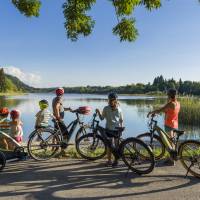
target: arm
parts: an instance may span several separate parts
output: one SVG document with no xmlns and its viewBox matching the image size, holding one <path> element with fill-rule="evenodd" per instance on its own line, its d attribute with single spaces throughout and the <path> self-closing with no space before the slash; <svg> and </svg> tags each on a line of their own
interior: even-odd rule
<svg viewBox="0 0 200 200">
<path fill-rule="evenodd" d="M 104 120 L 105 116 L 105 110 L 103 110 L 102 114 L 99 109 L 96 109 L 96 113 L 97 113 L 100 119 L 100 120 Z"/>
<path fill-rule="evenodd" d="M 167 103 L 167 104 L 160 108 L 155 110 L 148 113 L 147 117 L 149 117 L 149 115 L 156 114 L 158 114 L 162 112 L 165 112 L 166 109 L 171 108 L 173 107 L 171 103 Z"/>
<path fill-rule="evenodd" d="M 56 103 L 54 110 L 54 114 L 56 119 L 59 120 L 60 120 L 61 116 L 60 118 L 60 107 L 59 103 Z"/>
<path fill-rule="evenodd" d="M 120 112 L 120 126 L 123 127 L 124 118 L 122 112 Z"/>
</svg>

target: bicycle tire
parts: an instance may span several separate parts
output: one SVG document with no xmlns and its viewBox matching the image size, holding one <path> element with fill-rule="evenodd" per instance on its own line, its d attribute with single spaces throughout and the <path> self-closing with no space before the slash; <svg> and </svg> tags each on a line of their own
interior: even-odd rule
<svg viewBox="0 0 200 200">
<path fill-rule="evenodd" d="M 38 140 L 36 139 L 38 138 L 38 134 L 37 130 L 31 134 L 30 139 L 29 137 L 27 148 L 28 148 L 28 152 L 31 157 L 32 158 L 37 161 L 43 161 L 48 160 L 55 156 L 60 146 L 60 139 L 58 135 L 55 135 L 55 134 L 54 130 L 50 129 L 43 129 L 43 132 L 48 133 L 50 138 L 54 139 L 53 143 L 49 144 L 47 142 L 45 143 L 40 139 L 42 142 L 41 141 L 39 145 L 34 144 L 34 139 Z M 34 154 L 32 149 L 33 145 L 35 148 L 37 145 L 38 149 L 40 146 L 42 150 L 44 148 L 44 153 L 39 152 L 38 154 Z M 51 150 L 47 151 L 45 148 L 47 149 L 48 147 L 52 148 Z M 42 146 L 43 144 L 43 147 Z M 52 150 L 52 153 L 51 151 Z"/>
<path fill-rule="evenodd" d="M 3 152 L 0 152 L 0 171 L 1 171 L 5 168 L 6 162 L 6 158 Z"/>
<path fill-rule="evenodd" d="M 144 133 L 137 136 L 137 138 L 141 140 L 147 144 L 149 146 L 150 146 L 152 150 L 156 161 L 159 160 L 164 157 L 166 150 L 164 143 L 163 143 L 161 138 L 157 135 L 153 135 L 153 142 L 155 142 L 155 145 L 154 145 L 150 143 L 151 137 L 151 133 L 147 132 L 148 133 Z M 159 149 L 154 146 L 156 145 L 160 147 L 159 150 L 157 150 Z"/>
<path fill-rule="evenodd" d="M 84 135 L 79 138 L 76 142 L 76 149 L 79 155 L 83 158 L 89 160 L 97 160 L 102 158 L 106 155 L 107 149 L 107 147 L 103 139 L 100 135 L 94 135 L 93 133 L 89 133 L 89 134 Z M 87 146 L 87 142 L 91 141 L 91 143 L 86 149 L 90 155 L 88 154 L 87 156 L 81 149 L 81 143 L 85 141 L 86 142 L 85 146 L 86 144 Z M 102 149 L 100 145 L 103 145 L 103 147 Z M 97 150 L 97 152 L 95 153 L 94 151 Z M 99 154 L 96 154 L 98 153 L 99 151 Z"/>
<path fill-rule="evenodd" d="M 184 168 L 190 173 L 194 176 L 198 178 L 200 178 L 200 142 L 198 141 L 192 140 L 188 140 L 180 144 L 178 151 L 178 155 L 181 162 Z M 198 146 L 198 150 L 190 152 L 185 147 L 189 145 Z M 192 162 L 193 162 L 198 165 L 198 172 L 195 172 L 193 166 L 191 166 Z M 187 158 L 186 153 L 189 153 L 190 155 L 190 157 L 188 157 Z M 189 164 L 185 163 L 187 162 L 191 163 Z"/>
<path fill-rule="evenodd" d="M 154 168 L 155 164 L 155 159 L 151 149 L 147 146 L 144 142 L 137 138 L 126 138 L 120 145 L 120 154 L 123 161 L 128 168 L 134 172 L 140 175 L 144 174 L 148 174 L 152 172 Z M 145 170 L 145 166 L 141 166 L 141 163 L 139 163 L 139 158 L 140 158 L 142 162 L 143 160 L 145 165 L 145 162 L 149 161 L 149 166 L 147 166 Z M 133 147 L 134 152 L 130 152 L 129 150 L 127 150 L 126 146 L 130 146 Z M 138 164 L 139 168 L 136 168 L 136 164 Z M 147 156 L 143 154 L 148 153 L 148 156 Z M 131 154 L 126 153 L 129 151 L 130 153 Z M 142 152 L 140 148 L 142 147 Z M 131 162 L 128 161 L 130 160 Z"/>
</svg>

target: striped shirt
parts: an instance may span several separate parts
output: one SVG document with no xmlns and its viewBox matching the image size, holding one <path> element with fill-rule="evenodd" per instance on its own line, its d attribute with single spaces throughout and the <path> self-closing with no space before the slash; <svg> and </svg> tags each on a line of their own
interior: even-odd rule
<svg viewBox="0 0 200 200">
<path fill-rule="evenodd" d="M 4 119 L 0 119 L 0 130 L 4 132 L 9 133 L 10 131 L 10 120 L 6 119 L 8 118 L 2 118 Z"/>
<path fill-rule="evenodd" d="M 35 126 L 38 127 L 47 127 L 49 123 L 49 121 L 52 116 L 51 112 L 47 109 L 42 109 L 44 110 L 40 110 L 36 115 L 36 122 Z"/>
</svg>

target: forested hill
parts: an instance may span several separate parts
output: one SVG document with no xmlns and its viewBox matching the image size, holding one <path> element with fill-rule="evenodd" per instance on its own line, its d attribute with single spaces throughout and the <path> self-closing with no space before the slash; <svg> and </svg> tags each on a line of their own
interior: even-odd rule
<svg viewBox="0 0 200 200">
<path fill-rule="evenodd" d="M 178 90 L 179 94 L 188 95 L 200 95 L 200 82 L 188 81 L 182 81 L 181 78 L 178 82 L 172 78 L 173 79 L 164 79 L 162 75 L 155 78 L 154 77 L 153 83 L 143 84 L 144 83 L 131 84 L 123 86 L 116 87 L 112 86 L 102 86 L 70 87 L 64 87 L 67 94 L 68 93 L 78 93 L 101 94 L 106 94 L 112 91 L 115 91 L 120 94 L 161 94 L 166 93 L 166 91 L 170 88 L 175 88 Z M 0 93 L 8 93 L 13 92 L 17 93 L 26 92 L 35 93 L 37 92 L 42 93 L 46 92 L 50 93 L 55 91 L 55 88 L 35 88 L 28 85 L 24 83 L 16 77 L 9 75 L 5 74 L 3 69 L 0 69 Z"/>
<path fill-rule="evenodd" d="M 1 68 L 0 71 L 0 93 L 10 93 L 14 92 L 14 93 L 31 92 L 35 92 L 38 90 L 33 87 L 31 87 L 24 83 L 16 77 L 15 77 L 11 75 L 5 74 L 3 68 Z"/>
</svg>

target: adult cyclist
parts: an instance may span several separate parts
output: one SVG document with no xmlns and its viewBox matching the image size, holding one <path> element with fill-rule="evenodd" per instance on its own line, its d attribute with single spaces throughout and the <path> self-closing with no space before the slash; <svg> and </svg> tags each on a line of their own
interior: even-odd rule
<svg viewBox="0 0 200 200">
<path fill-rule="evenodd" d="M 169 89 L 167 93 L 168 98 L 168 102 L 162 107 L 153 111 L 149 112 L 147 116 L 149 117 L 150 115 L 159 113 L 164 112 L 165 114 L 165 123 L 164 121 L 165 130 L 169 135 L 172 138 L 174 138 L 174 130 L 177 129 L 178 129 L 178 117 L 180 109 L 180 102 L 178 102 L 176 97 L 177 93 L 178 92 L 174 89 Z M 174 161 L 170 160 L 167 162 L 171 165 L 173 165 L 175 164 Z"/>
<path fill-rule="evenodd" d="M 57 123 L 55 123 L 55 128 L 58 128 L 57 125 L 59 125 L 59 128 L 60 128 L 63 135 L 64 140 L 67 141 L 68 139 L 68 132 L 67 127 L 64 122 L 64 112 L 67 111 L 71 111 L 73 110 L 69 107 L 70 108 L 66 108 L 63 106 L 63 102 L 64 90 L 63 88 L 57 88 L 55 92 L 56 93 L 56 97 L 54 98 L 52 102 L 53 114 L 55 117 L 57 121 Z"/>
</svg>

